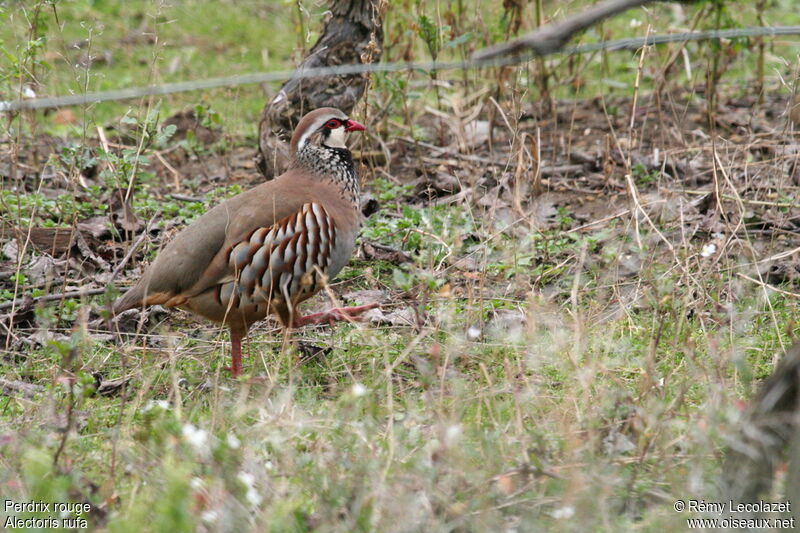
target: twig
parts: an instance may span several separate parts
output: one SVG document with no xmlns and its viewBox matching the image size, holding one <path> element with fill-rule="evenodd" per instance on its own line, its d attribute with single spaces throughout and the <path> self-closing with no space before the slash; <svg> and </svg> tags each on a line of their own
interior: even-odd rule
<svg viewBox="0 0 800 533">
<path fill-rule="evenodd" d="M 64 299 L 80 298 L 81 297 L 98 295 L 106 292 L 106 288 L 95 288 L 97 289 L 80 290 L 43 295 L 35 297 L 31 297 L 33 302 L 34 303 L 54 301 Z M 6 302 L 0 303 L 0 311 L 21 305 L 27 301 L 29 297 L 22 297 Z"/>
<path fill-rule="evenodd" d="M 440 268 L 446 259 L 453 254 L 452 248 L 443 240 L 438 236 L 432 233 L 416 228 L 409 228 L 409 230 L 438 241 L 447 251 L 446 255 L 440 260 L 438 265 L 436 267 L 436 271 Z"/>
<path fill-rule="evenodd" d="M 748 276 L 742 273 L 737 273 L 738 276 L 757 284 L 764 288 L 768 288 L 779 293 L 796 298 L 800 298 L 800 294 L 787 291 L 781 289 L 767 283 Z"/>
<path fill-rule="evenodd" d="M 33 398 L 38 392 L 42 392 L 45 388 L 37 384 L 0 378 L 0 390 L 6 395 L 11 395 L 14 393 L 18 393 L 27 398 Z"/>
<path fill-rule="evenodd" d="M 796 247 L 796 248 L 776 254 L 767 258 L 759 260 L 756 264 L 760 264 L 789 257 L 799 252 L 800 252 L 800 247 Z"/>
<path fill-rule="evenodd" d="M 484 48 L 474 53 L 472 57 L 475 60 L 485 60 L 529 50 L 540 56 L 552 54 L 564 47 L 571 37 L 575 34 L 594 25 L 604 19 L 626 10 L 660 0 L 609 0 L 596 4 L 562 21 L 545 25 L 519 38 L 500 44 Z"/>
<path fill-rule="evenodd" d="M 758 200 L 753 200 L 738 198 L 736 196 L 725 194 L 720 194 L 719 197 L 725 200 L 741 202 L 745 204 L 771 207 L 788 208 L 797 207 L 798 203 L 784 202 L 774 202 Z M 663 188 L 662 190 L 666 192 L 683 194 L 700 196 L 716 192 L 712 190 L 687 190 Z"/>
<path fill-rule="evenodd" d="M 105 153 L 110 153 L 109 143 L 105 134 L 104 128 L 101 126 L 97 126 L 98 137 L 100 141 L 102 148 Z M 101 169 L 107 165 L 114 174 L 115 170 L 112 163 L 110 162 L 108 157 L 103 157 Z"/>
<path fill-rule="evenodd" d="M 149 234 L 149 226 L 137 239 L 117 266 L 113 269 L 109 282 L 114 281 L 135 252 Z"/>
<path fill-rule="evenodd" d="M 74 424 L 75 396 L 75 389 L 76 373 L 73 367 L 75 360 L 78 355 L 78 347 L 73 347 L 69 352 L 62 357 L 61 369 L 64 374 L 63 379 L 65 379 L 68 385 L 68 391 L 66 421 L 66 425 L 62 433 L 59 445 L 53 457 L 53 466 L 56 467 L 63 452 Z"/>
<path fill-rule="evenodd" d="M 179 171 L 174 168 L 158 151 L 153 151 L 158 160 L 172 173 L 175 190 L 178 191 L 180 190 L 180 175 Z"/>
<path fill-rule="evenodd" d="M 578 232 L 582 230 L 605 222 L 610 221 L 625 215 L 631 212 L 631 209 L 627 209 L 617 213 L 603 218 L 595 221 L 590 222 L 569 230 L 565 233 L 571 233 Z M 662 202 L 666 200 L 661 200 Z"/>
<path fill-rule="evenodd" d="M 169 196 L 175 200 L 188 202 L 201 203 L 205 201 L 201 198 L 195 197 L 177 193 L 173 193 Z"/>
<path fill-rule="evenodd" d="M 132 256 L 148 235 L 149 235 L 153 225 L 160 215 L 162 210 L 158 210 L 149 221 L 141 235 L 137 239 L 117 266 L 113 270 L 109 282 L 112 282 L 122 270 Z"/>
<path fill-rule="evenodd" d="M 627 182 L 630 195 L 635 207 L 635 210 L 640 212 L 648 224 L 651 228 L 667 246 L 671 253 L 675 256 L 675 252 L 674 247 L 671 243 L 658 228 L 644 209 L 639 199 L 638 190 L 633 182 L 632 175 L 628 173 L 624 176 Z M 633 213 L 634 208 L 630 209 Z"/>
<path fill-rule="evenodd" d="M 403 250 L 390 246 L 376 242 L 370 241 L 368 244 L 374 248 L 387 252 L 405 254 Z"/>
<path fill-rule="evenodd" d="M 436 151 L 442 156 L 447 156 L 466 161 L 496 166 L 506 167 L 511 165 L 510 160 L 504 160 L 492 159 L 484 157 L 456 152 L 452 152 L 450 149 L 421 141 L 416 141 L 406 137 L 398 137 L 398 139 L 408 144 L 419 144 L 419 146 Z M 548 166 L 542 166 L 539 171 L 543 177 L 548 177 L 579 172 L 585 169 L 585 164 L 564 164 L 566 165 Z M 455 159 L 444 159 L 436 157 L 422 157 L 423 161 L 435 164 L 456 164 Z"/>
</svg>

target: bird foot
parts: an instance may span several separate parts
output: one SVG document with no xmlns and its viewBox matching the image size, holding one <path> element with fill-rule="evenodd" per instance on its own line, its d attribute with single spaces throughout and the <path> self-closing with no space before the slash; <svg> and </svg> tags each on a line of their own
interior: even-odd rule
<svg viewBox="0 0 800 533">
<path fill-rule="evenodd" d="M 316 313 L 295 319 L 293 325 L 294 328 L 310 325 L 322 324 L 327 322 L 331 325 L 338 320 L 352 322 L 358 320 L 359 315 L 369 310 L 379 307 L 378 303 L 365 304 L 365 305 L 350 307 L 335 308 L 322 312 Z"/>
<path fill-rule="evenodd" d="M 241 374 L 241 368 L 237 368 L 236 366 L 227 366 L 222 369 L 231 373 L 231 377 L 235 378 L 239 378 Z"/>
<path fill-rule="evenodd" d="M 272 380 L 266 376 L 251 376 L 244 380 L 241 370 L 239 372 L 235 372 L 232 367 L 223 367 L 223 370 L 227 371 L 231 373 L 231 378 L 235 379 L 240 380 L 241 383 L 246 383 L 252 385 L 262 385 L 269 384 Z"/>
</svg>

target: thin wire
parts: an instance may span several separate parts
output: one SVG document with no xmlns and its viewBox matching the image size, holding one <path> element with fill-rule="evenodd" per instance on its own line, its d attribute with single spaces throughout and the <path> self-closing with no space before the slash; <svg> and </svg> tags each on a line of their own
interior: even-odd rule
<svg viewBox="0 0 800 533">
<path fill-rule="evenodd" d="M 538 55 L 531 52 L 523 55 L 510 55 L 505 57 L 485 60 L 472 60 L 441 62 L 400 62 L 365 64 L 351 64 L 331 67 L 302 68 L 295 70 L 285 70 L 181 82 L 71 95 L 8 101 L 0 101 L 0 113 L 11 113 L 19 111 L 89 104 L 103 102 L 133 99 L 141 97 L 249 84 L 328 76 L 354 75 L 377 72 L 419 71 L 426 72 L 473 69 L 524 64 Z M 800 35 L 800 26 L 769 27 L 745 28 L 646 36 L 638 38 L 629 38 L 568 47 L 555 53 L 562 55 L 575 55 L 598 51 L 637 50 L 643 46 L 702 40 L 763 36 Z"/>
<path fill-rule="evenodd" d="M 321 67 L 276 71 L 164 84 L 158 85 L 61 96 L 0 102 L 0 112 L 9 112 L 85 104 L 117 100 L 124 100 L 153 95 L 162 95 L 204 89 L 287 80 L 293 78 L 311 78 L 316 77 L 350 75 L 378 72 L 418 71 L 425 72 L 460 69 L 478 68 L 477 62 L 464 61 L 452 62 L 406 62 L 363 64 L 351 64 L 332 67 Z M 481 61 L 479 66 L 499 66 L 517 64 L 529 60 L 518 57 L 509 57 L 496 61 Z"/>
</svg>

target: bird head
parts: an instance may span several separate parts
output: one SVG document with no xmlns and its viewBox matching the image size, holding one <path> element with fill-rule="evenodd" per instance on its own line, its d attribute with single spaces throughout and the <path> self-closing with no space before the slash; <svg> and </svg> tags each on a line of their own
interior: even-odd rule
<svg viewBox="0 0 800 533">
<path fill-rule="evenodd" d="M 291 140 L 291 152 L 295 153 L 302 150 L 310 144 L 332 148 L 346 149 L 345 138 L 346 132 L 355 131 L 363 131 L 367 128 L 358 122 L 349 118 L 346 114 L 336 108 L 319 108 L 305 115 L 297 125 Z"/>
</svg>

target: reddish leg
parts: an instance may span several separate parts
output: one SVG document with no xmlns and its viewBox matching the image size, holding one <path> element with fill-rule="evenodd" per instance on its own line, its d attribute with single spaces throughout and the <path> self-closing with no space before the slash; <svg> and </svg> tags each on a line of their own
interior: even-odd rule
<svg viewBox="0 0 800 533">
<path fill-rule="evenodd" d="M 337 320 L 339 320 L 351 322 L 357 320 L 358 316 L 366 311 L 379 307 L 379 303 L 372 303 L 359 306 L 351 307 L 335 308 L 330 310 L 301 317 L 294 320 L 293 327 L 300 327 L 310 325 L 326 323 L 332 323 Z"/>
<path fill-rule="evenodd" d="M 230 371 L 233 377 L 239 377 L 242 370 L 242 364 L 241 359 L 242 355 L 241 348 L 241 343 L 244 336 L 240 331 L 232 329 L 230 330 L 232 365 L 231 367 L 226 367 L 225 369 Z"/>
</svg>

